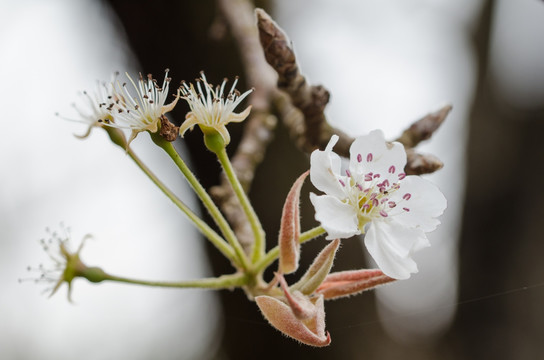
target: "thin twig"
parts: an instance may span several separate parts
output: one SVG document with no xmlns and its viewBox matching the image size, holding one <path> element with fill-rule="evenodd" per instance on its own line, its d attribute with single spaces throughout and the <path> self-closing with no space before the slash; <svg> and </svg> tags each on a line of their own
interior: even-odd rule
<svg viewBox="0 0 544 360">
<path fill-rule="evenodd" d="M 452 109 L 452 105 L 446 105 L 437 111 L 427 115 L 415 122 L 407 129 L 403 133 L 396 141 L 400 142 L 405 146 L 407 153 L 407 164 L 405 168 L 405 172 L 410 175 L 415 175 L 432 173 L 442 168 L 443 164 L 438 158 L 433 155 L 416 153 L 414 149 L 421 141 L 428 140 L 440 126 Z"/>
<path fill-rule="evenodd" d="M 440 126 L 452 109 L 452 106 L 448 104 L 444 106 L 436 112 L 430 113 L 414 123 L 407 129 L 403 133 L 396 141 L 401 143 L 408 148 L 415 148 L 421 141 L 428 140 L 432 135 Z"/>
<path fill-rule="evenodd" d="M 257 24 L 259 31 L 259 36 L 266 59 L 278 74 L 278 88 L 288 94 L 291 103 L 303 113 L 303 124 L 295 124 L 291 129 L 291 134 L 298 146 L 307 153 L 319 148 L 323 148 L 334 133 L 342 136 L 337 146 L 337 150 L 344 148 L 348 149 L 352 141 L 347 135 L 329 125 L 323 112 L 329 100 L 330 95 L 327 89 L 320 85 L 316 86 L 309 85 L 301 73 L 293 50 L 290 41 L 285 33 L 263 9 L 256 9 Z"/>
</svg>

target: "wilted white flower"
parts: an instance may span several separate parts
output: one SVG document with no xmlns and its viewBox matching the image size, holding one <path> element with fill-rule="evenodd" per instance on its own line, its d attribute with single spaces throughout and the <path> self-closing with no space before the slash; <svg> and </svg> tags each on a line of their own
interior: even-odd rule
<svg viewBox="0 0 544 360">
<path fill-rule="evenodd" d="M 83 135 L 74 135 L 79 138 L 85 138 L 89 136 L 93 127 L 100 127 L 113 121 L 113 118 L 111 114 L 112 104 L 111 106 L 113 96 L 112 93 L 113 88 L 103 83 L 97 85 L 95 91 L 91 93 L 84 91 L 81 93 L 83 100 L 82 104 L 72 104 L 79 116 L 78 120 L 64 117 L 61 118 L 71 121 L 84 123 L 88 125 L 87 130 Z"/>
<path fill-rule="evenodd" d="M 52 232 L 48 229 L 47 230 L 50 236 L 47 240 L 45 239 L 40 240 L 40 244 L 48 256 L 50 261 L 48 265 L 40 264 L 37 268 L 28 267 L 28 270 L 40 273 L 39 277 L 34 281 L 50 284 L 52 285 L 44 290 L 49 292 L 50 296 L 54 295 L 63 283 L 66 282 L 68 286 L 68 299 L 71 301 L 72 280 L 81 275 L 88 269 L 80 260 L 80 253 L 86 240 L 90 238 L 90 235 L 86 235 L 81 242 L 78 248 L 75 252 L 71 252 L 70 247 L 70 230 L 62 227 L 63 234 Z"/>
<path fill-rule="evenodd" d="M 406 154 L 402 144 L 395 142 L 391 144 L 386 143 L 382 131 L 376 130 L 367 135 L 358 138 L 351 144 L 349 169 L 345 171 L 345 175 L 341 175 L 341 158 L 331 150 L 339 139 L 334 135 L 324 151 L 317 150 L 312 153 L 310 174 L 312 182 L 317 189 L 324 191 L 325 195 L 309 194 L 316 211 L 316 217 L 328 234 L 327 239 L 346 238 L 363 233 L 365 246 L 382 271 L 392 278 L 405 279 L 418 271 L 416 263 L 412 259 L 412 253 L 430 245 L 425 233 L 435 229 L 440 222 L 435 218 L 442 214 L 446 207 L 446 199 L 437 187 L 428 181 L 418 176 L 408 176 L 403 172 L 406 162 Z"/>
<path fill-rule="evenodd" d="M 179 99 L 179 90 L 173 101 L 169 104 L 165 104 L 168 97 L 169 85 L 171 80 L 168 76 L 169 69 L 165 69 L 165 77 L 161 88 L 159 87 L 156 80 L 149 73 L 145 79 L 140 72 L 137 84 L 127 73 L 126 75 L 132 85 L 135 94 L 132 94 L 127 88 L 126 83 L 121 84 L 119 81 L 113 82 L 113 100 L 108 104 L 108 109 L 115 120 L 107 125 L 114 127 L 130 129 L 132 132 L 129 143 L 135 138 L 138 133 L 144 131 L 157 132 L 161 117 L 174 108 Z"/>
<path fill-rule="evenodd" d="M 186 116 L 186 118 L 179 130 L 181 137 L 188 129 L 192 130 L 195 125 L 199 126 L 204 134 L 219 133 L 226 145 L 230 142 L 230 135 L 225 126 L 231 122 L 241 122 L 250 114 L 251 106 L 247 107 L 244 111 L 238 114 L 234 113 L 234 109 L 240 104 L 242 100 L 250 94 L 254 89 L 251 89 L 241 94 L 235 89 L 239 77 L 237 77 L 228 93 L 224 94 L 227 78 L 222 82 L 221 86 L 217 86 L 214 91 L 213 85 L 209 84 L 203 72 L 201 72 L 201 78 L 196 80 L 196 90 L 193 84 L 182 83 L 181 91 L 184 99 L 188 102 L 191 110 Z"/>
</svg>

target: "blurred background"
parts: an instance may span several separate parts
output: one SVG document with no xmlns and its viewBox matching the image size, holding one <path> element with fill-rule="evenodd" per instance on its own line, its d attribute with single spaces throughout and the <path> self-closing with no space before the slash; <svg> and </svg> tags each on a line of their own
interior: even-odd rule
<svg viewBox="0 0 544 360">
<path fill-rule="evenodd" d="M 102 131 L 95 131 L 84 142 L 71 135 L 84 133 L 85 126 L 55 118 L 55 111 L 70 119 L 78 117 L 69 104 L 80 101 L 78 91 L 93 89 L 97 80 L 108 80 L 114 71 L 153 73 L 158 79 L 168 67 L 174 83 L 195 78 L 203 69 L 211 83 L 241 75 L 240 91 L 246 89 L 239 51 L 214 1 L 184 1 L 0 0 L 0 64 L 5 85 L 0 88 L 2 111 L 0 143 L 0 359 L 264 359 L 281 357 L 305 359 L 539 359 L 544 358 L 544 264 L 540 259 L 544 251 L 540 181 L 544 173 L 544 150 L 539 145 L 544 129 L 544 2 L 536 0 L 470 0 L 312 1 L 292 0 L 258 1 L 286 31 L 292 41 L 302 70 L 312 84 L 323 84 L 332 94 L 326 113 L 331 124 L 355 136 L 380 127 L 391 140 L 414 121 L 450 102 L 455 108 L 432 139 L 417 149 L 442 158 L 446 167 L 428 178 L 440 186 L 450 203 L 439 228 L 429 236 L 433 246 L 417 254 L 420 272 L 408 280 L 359 296 L 326 303 L 327 323 L 333 342 L 327 349 L 315 349 L 300 345 L 271 328 L 241 291 L 221 292 L 145 288 L 111 284 L 96 285 L 75 281 L 73 296 L 76 305 L 67 303 L 65 287 L 50 299 L 40 293 L 43 287 L 30 281 L 19 284 L 17 280 L 36 276 L 25 269 L 48 261 L 37 242 L 61 222 L 72 228 L 75 247 L 87 232 L 95 237 L 84 246 L 83 261 L 116 274 L 153 279 L 182 280 L 230 272 L 229 264 L 220 257 L 117 147 L 112 146 Z M 308 156 L 297 151 L 280 122 L 250 192 L 273 246 L 284 198 L 293 180 L 309 166 Z M 193 209 L 199 206 L 167 159 L 142 135 L 132 146 Z M 220 179 L 216 160 L 204 148 L 198 130 L 177 145 L 207 188 Z M 337 271 L 368 266 L 360 240 L 345 240 L 334 267 Z M 306 185 L 302 197 L 303 229 L 315 225 Z M 302 257 L 306 264 L 325 245 L 324 239 L 304 245 Z M 244 125 L 230 125 L 234 150 Z M 183 104 L 172 113 L 172 120 L 180 124 L 187 109 Z"/>
</svg>

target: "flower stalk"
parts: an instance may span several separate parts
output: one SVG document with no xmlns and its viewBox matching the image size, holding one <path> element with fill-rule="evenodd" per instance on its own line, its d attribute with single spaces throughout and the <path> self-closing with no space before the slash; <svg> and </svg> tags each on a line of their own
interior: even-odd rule
<svg viewBox="0 0 544 360">
<path fill-rule="evenodd" d="M 110 127 L 104 127 L 113 143 L 126 150 L 126 152 L 133 161 L 164 194 L 179 208 L 204 236 L 227 258 L 236 265 L 240 265 L 232 247 L 218 234 L 212 229 L 201 219 L 181 200 L 155 175 L 135 153 L 131 148 L 127 146 L 127 142 L 123 132 L 119 129 Z"/>
<path fill-rule="evenodd" d="M 185 177 L 196 194 L 202 202 L 230 245 L 234 250 L 238 263 L 242 268 L 247 270 L 250 266 L 248 259 L 243 249 L 234 232 L 218 208 L 209 195 L 179 155 L 172 144 L 164 139 L 156 133 L 152 133 L 151 137 L 155 144 L 162 148 L 167 153 L 177 166 L 180 171 Z"/>
<path fill-rule="evenodd" d="M 246 194 L 238 178 L 235 173 L 224 147 L 219 150 L 220 151 L 215 152 L 221 165 L 225 172 L 226 177 L 231 185 L 246 215 L 254 236 L 254 242 L 251 260 L 253 263 L 259 260 L 264 255 L 265 247 L 265 234 L 259 219 Z"/>
<path fill-rule="evenodd" d="M 257 272 L 263 271 L 266 268 L 278 258 L 280 253 L 280 249 L 278 245 L 270 250 L 256 263 L 254 267 Z M 305 232 L 301 233 L 299 239 L 299 243 L 301 244 L 310 240 L 312 240 L 326 233 L 325 229 L 321 225 L 311 229 Z"/>
<path fill-rule="evenodd" d="M 174 282 L 162 281 L 152 281 L 116 276 L 105 273 L 103 281 L 109 281 L 130 284 L 137 285 L 141 285 L 153 287 L 182 288 L 191 288 L 214 289 L 218 290 L 221 289 L 231 289 L 235 287 L 240 287 L 246 285 L 248 281 L 248 279 L 246 275 L 242 273 L 233 274 L 216 277 L 185 281 Z"/>
<path fill-rule="evenodd" d="M 241 265 L 232 247 L 218 234 L 212 229 L 201 219 L 162 182 L 156 176 L 141 160 L 130 148 L 128 154 L 131 158 L 138 166 L 151 180 L 187 217 L 208 240 L 227 258 L 235 264 Z"/>
</svg>

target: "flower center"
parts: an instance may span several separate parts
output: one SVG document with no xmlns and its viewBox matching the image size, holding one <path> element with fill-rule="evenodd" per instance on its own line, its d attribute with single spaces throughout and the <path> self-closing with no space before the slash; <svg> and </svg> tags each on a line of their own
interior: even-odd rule
<svg viewBox="0 0 544 360">
<path fill-rule="evenodd" d="M 411 211 L 408 207 L 396 208 L 402 202 L 408 201 L 413 196 L 409 193 L 404 194 L 400 201 L 395 201 L 391 200 L 392 195 L 401 188 L 400 181 L 406 177 L 405 172 L 397 173 L 398 182 L 391 183 L 391 175 L 396 174 L 396 167 L 392 165 L 387 168 L 387 173 L 383 174 L 375 172 L 355 173 L 355 170 L 346 170 L 346 177 L 338 179 L 344 190 L 346 197 L 344 201 L 357 209 L 358 224 L 359 229 L 364 233 L 364 226 L 373 219 L 378 218 L 385 218 L 389 217 L 394 208 L 403 212 Z M 370 153 L 365 156 L 359 154 L 357 157 L 358 162 L 365 160 L 368 162 L 372 162 L 374 156 Z"/>
</svg>

